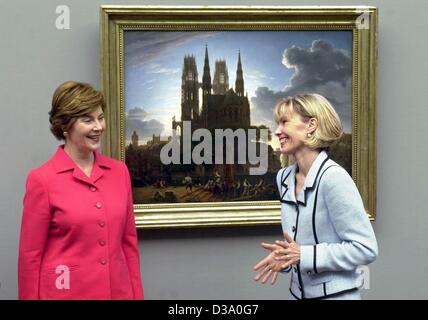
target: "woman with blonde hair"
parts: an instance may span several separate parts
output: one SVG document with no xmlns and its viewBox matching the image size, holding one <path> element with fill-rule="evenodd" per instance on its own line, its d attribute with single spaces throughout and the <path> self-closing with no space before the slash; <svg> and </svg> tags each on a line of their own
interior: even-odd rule
<svg viewBox="0 0 428 320">
<path fill-rule="evenodd" d="M 54 93 L 50 115 L 51 130 L 56 139 L 65 141 L 57 150 L 54 156 L 48 162 L 28 173 L 24 202 L 19 249 L 18 268 L 19 299 L 86 299 L 143 299 L 143 291 L 141 279 L 137 235 L 134 219 L 132 193 L 128 169 L 124 163 L 105 156 L 98 151 L 105 126 L 104 112 L 105 106 L 103 94 L 87 84 L 72 81 L 68 81 L 59 86 Z"/>
<path fill-rule="evenodd" d="M 254 280 L 265 283 L 270 279 L 271 284 L 275 283 L 280 272 L 291 272 L 291 278 L 289 298 L 293 300 L 308 299 L 360 299 L 361 275 L 355 271 L 359 266 L 368 264 L 374 261 L 379 253 L 374 232 L 366 213 L 361 197 L 354 182 L 345 169 L 329 158 L 327 150 L 341 138 L 343 132 L 341 123 L 338 115 L 328 100 L 319 94 L 306 94 L 289 97 L 276 104 L 274 115 L 278 126 L 275 135 L 279 138 L 281 154 L 292 155 L 295 160 L 294 164 L 280 170 L 277 175 L 277 183 L 281 204 L 281 217 L 284 240 L 261 245 L 271 252 L 253 268 L 259 272 Z"/>
</svg>

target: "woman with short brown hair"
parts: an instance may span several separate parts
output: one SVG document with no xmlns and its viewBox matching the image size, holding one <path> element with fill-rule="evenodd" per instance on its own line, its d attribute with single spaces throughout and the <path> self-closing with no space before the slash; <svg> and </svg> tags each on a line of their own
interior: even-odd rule
<svg viewBox="0 0 428 320">
<path fill-rule="evenodd" d="M 137 235 L 134 218 L 132 192 L 128 169 L 124 163 L 102 155 L 99 151 L 102 133 L 105 129 L 104 109 L 105 105 L 103 95 L 88 84 L 70 81 L 59 86 L 54 93 L 50 114 L 51 131 L 57 139 L 66 141 L 49 161 L 29 173 L 27 179 L 21 229 L 18 265 L 19 299 L 143 299 L 143 291 L 141 279 Z"/>
</svg>

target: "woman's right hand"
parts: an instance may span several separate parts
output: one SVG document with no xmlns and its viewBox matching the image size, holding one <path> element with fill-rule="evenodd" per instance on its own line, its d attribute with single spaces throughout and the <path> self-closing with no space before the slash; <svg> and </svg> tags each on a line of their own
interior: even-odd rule
<svg viewBox="0 0 428 320">
<path fill-rule="evenodd" d="M 271 251 L 265 258 L 260 261 L 254 266 L 254 270 L 256 271 L 260 270 L 256 276 L 254 280 L 259 281 L 262 277 L 262 284 L 265 284 L 270 278 L 270 284 L 272 285 L 276 282 L 279 272 L 283 269 L 282 266 L 284 263 L 275 259 L 278 255 L 274 253 L 283 248 L 277 244 L 261 243 L 262 247 L 266 249 Z"/>
</svg>

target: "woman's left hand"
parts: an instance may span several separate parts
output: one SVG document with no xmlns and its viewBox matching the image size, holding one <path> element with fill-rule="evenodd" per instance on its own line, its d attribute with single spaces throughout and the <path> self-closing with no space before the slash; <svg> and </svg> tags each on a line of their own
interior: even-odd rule
<svg viewBox="0 0 428 320">
<path fill-rule="evenodd" d="M 291 265 L 297 265 L 300 261 L 300 247 L 285 231 L 284 235 L 285 241 L 276 241 L 276 244 L 281 248 L 274 251 L 275 257 L 273 258 L 277 261 L 281 261 L 285 262 L 280 265 L 283 270 Z"/>
</svg>

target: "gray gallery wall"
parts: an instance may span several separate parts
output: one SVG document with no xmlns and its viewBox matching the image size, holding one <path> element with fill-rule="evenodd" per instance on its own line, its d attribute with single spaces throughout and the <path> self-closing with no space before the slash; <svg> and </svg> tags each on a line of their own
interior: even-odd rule
<svg viewBox="0 0 428 320">
<path fill-rule="evenodd" d="M 236 5 L 358 5 L 374 5 L 380 8 L 380 33 L 378 79 L 377 220 L 374 225 L 380 248 L 379 258 L 370 268 L 370 290 L 364 290 L 363 295 L 365 299 L 428 299 L 428 245 L 426 241 L 428 222 L 426 181 L 428 176 L 424 167 L 428 154 L 426 146 L 426 123 L 428 112 L 426 97 L 428 78 L 428 43 L 426 39 L 428 2 L 423 0 L 393 1 L 327 1 L 323 0 L 265 1 L 242 0 L 228 1 L 143 1 L 119 0 L 115 1 L 61 0 L 0 0 L 0 111 L 1 166 L 0 170 L 0 299 L 15 299 L 17 295 L 17 276 L 16 265 L 22 201 L 26 172 L 48 159 L 56 149 L 58 143 L 49 132 L 47 115 L 53 90 L 60 83 L 71 78 L 100 85 L 98 8 L 99 4 L 146 4 L 169 5 L 187 4 Z M 258 243 L 277 239 L 281 233 L 279 226 L 263 227 L 163 230 L 144 231 L 139 233 L 144 285 L 147 299 L 284 299 L 287 295 L 286 277 L 273 287 L 264 287 L 254 282 L 252 267 L 264 253 Z M 71 8 L 71 30 L 55 29 L 55 7 L 62 3 Z"/>
</svg>

